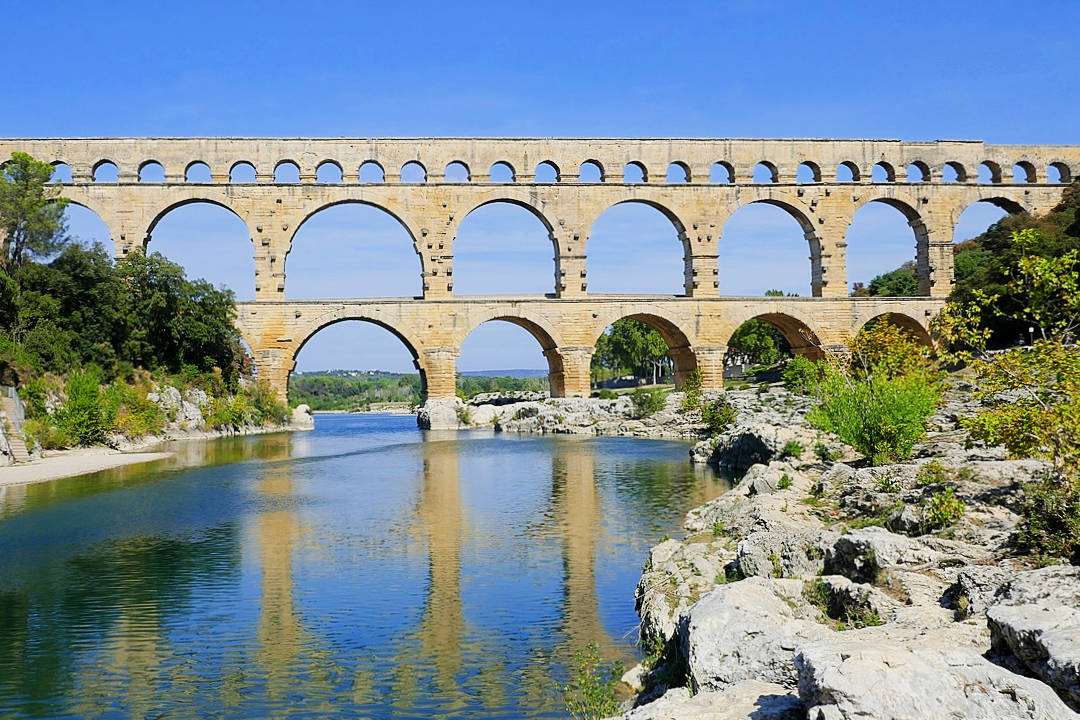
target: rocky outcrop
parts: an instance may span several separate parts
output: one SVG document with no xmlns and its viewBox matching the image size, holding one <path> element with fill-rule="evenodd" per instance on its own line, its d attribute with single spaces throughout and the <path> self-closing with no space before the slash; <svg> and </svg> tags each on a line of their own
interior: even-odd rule
<svg viewBox="0 0 1080 720">
<path fill-rule="evenodd" d="M 806 717 L 804 707 L 798 696 L 781 686 L 755 680 L 746 680 L 733 685 L 723 692 L 706 691 L 693 694 L 686 688 L 675 688 L 656 701 L 636 708 L 621 716 L 625 720 L 802 720 Z"/>
</svg>

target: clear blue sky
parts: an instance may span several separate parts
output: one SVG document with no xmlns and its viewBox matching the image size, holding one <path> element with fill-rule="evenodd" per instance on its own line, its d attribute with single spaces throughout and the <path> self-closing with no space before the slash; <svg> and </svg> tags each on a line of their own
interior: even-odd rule
<svg viewBox="0 0 1080 720">
<path fill-rule="evenodd" d="M 1080 143 L 1080 88 L 1075 41 L 1080 2 L 799 3 L 749 1 L 693 3 L 221 3 L 12 3 L 5 13 L 8 72 L 1 87 L 0 136 L 218 135 L 316 136 L 441 135 L 975 138 L 1004 143 Z M 413 294 L 418 291 L 417 262 L 400 229 L 377 212 L 342 208 L 305 226 L 287 267 L 289 296 Z M 552 287 L 551 248 L 532 216 L 493 206 L 465 220 L 455 250 L 455 283 L 460 292 L 543 291 Z M 590 244 L 590 286 L 597 291 L 679 292 L 682 266 L 672 228 L 646 208 L 615 207 L 597 222 Z M 805 242 L 790 219 L 772 207 L 740 210 L 725 229 L 720 269 L 723 293 L 759 294 L 769 287 L 809 293 L 809 270 Z M 233 287 L 241 298 L 251 296 L 251 252 L 244 228 L 225 212 L 190 205 L 164 220 L 150 244 L 198 275 Z M 386 331 L 350 322 L 324 331 L 303 350 L 299 367 L 410 368 L 407 354 Z M 849 280 L 866 280 L 913 257 L 913 236 L 897 212 L 871 206 L 861 211 L 849 235 Z M 538 346 L 518 328 L 492 323 L 470 336 L 460 361 L 461 369 L 543 367 Z M 968 212 L 957 236 L 975 234 L 998 216 L 979 207 Z M 93 219 L 73 212 L 72 231 L 89 240 L 102 232 Z M 625 266 L 651 268 L 632 282 L 617 279 Z M 321 260 L 330 253 L 341 260 L 330 269 Z"/>
</svg>

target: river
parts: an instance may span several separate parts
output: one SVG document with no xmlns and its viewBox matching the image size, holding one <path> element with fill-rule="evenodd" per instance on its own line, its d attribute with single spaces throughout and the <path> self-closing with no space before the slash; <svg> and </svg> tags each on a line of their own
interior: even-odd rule
<svg viewBox="0 0 1080 720">
<path fill-rule="evenodd" d="M 594 643 L 605 657 L 635 662 L 636 617 L 632 594 L 649 547 L 666 534 L 676 534 L 685 511 L 723 492 L 728 485 L 711 471 L 690 466 L 686 443 L 643 439 L 515 436 L 481 431 L 422 433 L 410 415 L 318 415 L 315 431 L 174 444 L 174 458 L 65 480 L 0 489 L 0 718 L 564 718 L 567 714 L 559 687 L 576 650 Z"/>
</svg>

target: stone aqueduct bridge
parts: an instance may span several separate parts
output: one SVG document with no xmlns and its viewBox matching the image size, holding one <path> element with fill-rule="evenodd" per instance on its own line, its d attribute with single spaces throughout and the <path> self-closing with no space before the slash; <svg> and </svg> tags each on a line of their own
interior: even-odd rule
<svg viewBox="0 0 1080 720">
<path fill-rule="evenodd" d="M 624 316 L 639 317 L 660 331 L 671 349 L 679 379 L 698 367 L 707 387 L 721 387 L 723 358 L 730 336 L 743 321 L 756 316 L 774 323 L 800 352 L 839 345 L 872 318 L 885 314 L 923 335 L 953 284 L 952 238 L 957 217 L 974 202 L 990 202 L 1010 212 L 1043 212 L 1054 206 L 1080 166 L 1079 146 L 1003 146 L 971 141 L 649 139 L 391 139 L 119 138 L 0 140 L 0 155 L 19 150 L 72 169 L 62 194 L 96 212 L 109 227 L 117 257 L 145 246 L 160 218 L 186 202 L 211 202 L 233 211 L 247 224 L 253 245 L 256 301 L 240 304 L 238 324 L 255 357 L 259 373 L 284 394 L 298 351 L 315 332 L 332 323 L 353 319 L 374 322 L 394 332 L 413 353 L 429 399 L 453 398 L 456 358 L 464 338 L 480 323 L 499 318 L 526 328 L 544 346 L 554 395 L 586 395 L 589 390 L 589 362 L 596 341 L 607 325 Z M 412 236 L 423 280 L 422 298 L 307 301 L 287 301 L 286 263 L 295 232 L 315 211 L 349 202 L 378 206 L 396 217 Z M 511 202 L 532 211 L 548 229 L 554 252 L 553 292 L 544 296 L 459 297 L 453 293 L 453 246 L 458 225 L 473 209 L 491 202 Z M 685 288 L 680 296 L 595 295 L 588 292 L 586 261 L 590 226 L 608 207 L 625 202 L 643 202 L 661 211 L 674 224 L 683 247 Z M 725 222 L 739 207 L 764 202 L 789 212 L 801 225 L 808 245 L 813 298 L 719 298 L 717 252 Z M 906 215 L 916 238 L 917 275 L 924 297 L 904 299 L 849 298 L 844 239 L 854 213 L 869 201 L 886 203 Z M 199 162 L 210 167 L 210 183 L 184 182 L 189 168 Z M 382 172 L 381 182 L 360 183 L 357 169 L 374 162 Z M 139 182 L 143 169 L 153 162 L 164 167 L 164 182 Z M 299 182 L 276 182 L 278 168 L 293 164 Z M 416 163 L 424 181 L 402 182 L 402 168 Z M 449 181 L 445 170 L 453 163 L 463 164 L 466 178 Z M 109 164 L 118 176 L 112 183 L 96 181 Z M 755 167 L 764 166 L 771 182 L 754 182 Z M 540 166 L 554 174 L 554 181 L 536 182 Z M 255 181 L 241 182 L 235 173 L 246 166 Z M 318 182 L 325 168 L 334 171 L 336 182 Z M 640 173 L 641 182 L 626 182 L 626 169 Z M 977 182 L 980 165 L 989 172 L 989 182 Z M 1009 182 L 1016 166 L 1025 182 Z M 801 165 L 811 180 L 796 183 Z M 871 181 L 876 167 L 885 180 Z M 582 169 L 597 173 L 584 181 Z"/>
</svg>

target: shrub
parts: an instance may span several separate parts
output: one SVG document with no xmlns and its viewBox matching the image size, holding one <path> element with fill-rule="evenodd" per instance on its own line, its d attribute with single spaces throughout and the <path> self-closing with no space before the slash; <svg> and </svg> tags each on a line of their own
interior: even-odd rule
<svg viewBox="0 0 1080 720">
<path fill-rule="evenodd" d="M 778 489 L 785 489 L 789 488 L 793 484 L 793 480 L 789 474 L 785 473 L 781 477 L 777 485 Z"/>
<path fill-rule="evenodd" d="M 584 649 L 576 652 L 574 658 L 574 679 L 570 684 L 561 685 L 567 709 L 571 716 L 580 720 L 596 720 L 615 715 L 619 705 L 616 687 L 621 677 L 623 669 L 619 661 L 605 662 L 601 660 L 598 646 L 592 642 Z"/>
<path fill-rule="evenodd" d="M 115 380 L 106 387 L 102 395 L 103 405 L 103 422 L 110 431 L 117 432 L 127 437 L 140 437 L 145 435 L 158 433 L 163 429 L 166 418 L 161 408 L 148 398 L 149 388 L 144 385 L 132 386 L 121 380 Z"/>
<path fill-rule="evenodd" d="M 706 403 L 702 406 L 702 418 L 712 434 L 716 434 L 722 432 L 734 422 L 736 415 L 736 410 L 725 397 L 721 396 Z"/>
<path fill-rule="evenodd" d="M 822 403 L 805 416 L 812 426 L 835 434 L 858 450 L 875 465 L 888 464 L 910 457 L 914 444 L 925 435 L 927 422 L 940 397 L 940 388 L 930 376 L 920 373 L 890 378 L 881 377 L 855 378 L 831 367 L 821 385 Z"/>
<path fill-rule="evenodd" d="M 877 487 L 879 492 L 888 493 L 894 493 L 900 490 L 901 487 L 898 479 L 893 472 L 883 472 L 877 479 Z"/>
<path fill-rule="evenodd" d="M 942 529 L 953 524 L 963 516 L 966 507 L 962 500 L 956 497 L 953 487 L 947 487 L 942 491 L 938 491 L 922 502 L 923 518 L 923 525 L 924 533 Z"/>
<path fill-rule="evenodd" d="M 945 467 L 940 461 L 935 459 L 923 464 L 919 469 L 916 478 L 916 484 L 920 487 L 925 487 L 930 485 L 941 484 L 947 482 L 949 478 Z"/>
<path fill-rule="evenodd" d="M 1024 499 L 1017 539 L 1019 546 L 1047 558 L 1068 558 L 1075 564 L 1080 564 L 1080 484 L 1058 478 L 1047 478 L 1028 484 L 1024 490 Z"/>
<path fill-rule="evenodd" d="M 74 443 L 66 432 L 57 426 L 49 415 L 42 418 L 28 418 L 23 425 L 23 433 L 26 444 L 31 448 L 36 445 L 46 450 L 67 448 Z"/>
<path fill-rule="evenodd" d="M 67 434 L 73 443 L 83 445 L 95 444 L 104 441 L 107 429 L 104 422 L 100 382 L 101 372 L 93 365 L 86 369 L 73 371 L 65 384 L 66 402 L 62 408 L 55 413 L 59 427 Z"/>
<path fill-rule="evenodd" d="M 600 399 L 613 400 L 618 398 L 618 394 L 613 390 L 605 388 L 606 389 L 601 389 L 593 393 L 593 396 Z"/>
<path fill-rule="evenodd" d="M 826 444 L 822 442 L 818 442 L 815 446 L 815 454 L 822 462 L 830 462 L 835 460 L 837 456 L 831 452 Z"/>
<path fill-rule="evenodd" d="M 822 374 L 820 366 L 802 355 L 796 355 L 787 362 L 781 374 L 781 378 L 786 389 L 792 392 L 804 395 L 813 395 L 821 379 Z"/>
<path fill-rule="evenodd" d="M 663 390 L 659 388 L 646 388 L 638 387 L 630 395 L 634 410 L 635 417 L 640 418 L 648 417 L 661 410 L 664 406 L 667 393 Z"/>
<path fill-rule="evenodd" d="M 788 440 L 783 446 L 780 453 L 781 460 L 782 459 L 790 458 L 799 459 L 805 450 L 803 446 L 798 440 Z"/>
<path fill-rule="evenodd" d="M 695 369 L 684 379 L 682 390 L 684 394 L 681 407 L 684 412 L 691 412 L 700 408 L 702 403 L 702 392 L 703 380 L 700 370 Z"/>
<path fill-rule="evenodd" d="M 456 405 L 455 410 L 456 416 L 459 424 L 468 426 L 472 424 L 471 409 L 466 405 Z"/>
<path fill-rule="evenodd" d="M 262 425 L 274 424 L 279 425 L 287 424 L 291 416 L 288 405 L 279 398 L 275 390 L 266 381 L 259 381 L 246 387 L 244 391 L 249 397 L 252 410 L 252 420 L 256 423 Z"/>
</svg>

